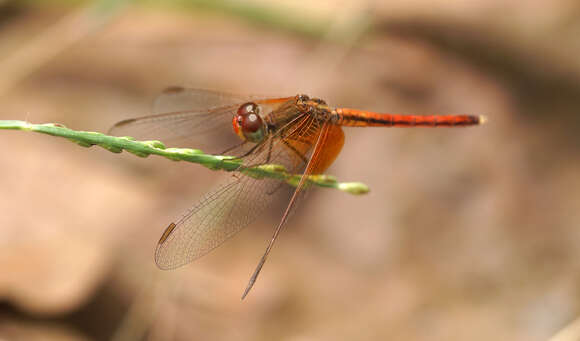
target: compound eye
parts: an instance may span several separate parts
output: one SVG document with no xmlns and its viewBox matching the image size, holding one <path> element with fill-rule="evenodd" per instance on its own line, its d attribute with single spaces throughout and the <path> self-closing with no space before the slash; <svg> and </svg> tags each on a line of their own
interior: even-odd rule
<svg viewBox="0 0 580 341">
<path fill-rule="evenodd" d="M 253 113 L 257 114 L 259 109 L 257 104 L 252 102 L 248 102 L 241 105 L 238 109 L 237 114 L 241 116 L 245 116 Z"/>
<path fill-rule="evenodd" d="M 238 117 L 243 133 L 253 133 L 257 131 L 262 128 L 263 124 L 262 120 L 259 114 L 259 108 L 257 104 L 251 102 L 242 105 L 238 110 Z"/>
<path fill-rule="evenodd" d="M 241 132 L 245 138 L 253 142 L 257 142 L 263 138 L 265 132 L 264 123 L 260 115 L 260 108 L 257 104 L 252 102 L 248 102 L 240 106 L 237 112 L 237 116 L 236 118 L 239 129 L 240 128 Z"/>
</svg>

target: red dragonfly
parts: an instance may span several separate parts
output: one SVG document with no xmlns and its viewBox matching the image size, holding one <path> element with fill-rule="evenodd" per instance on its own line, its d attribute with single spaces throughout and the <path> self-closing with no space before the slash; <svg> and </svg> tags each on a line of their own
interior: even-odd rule
<svg viewBox="0 0 580 341">
<path fill-rule="evenodd" d="M 264 99 L 205 90 L 170 87 L 156 101 L 155 115 L 118 122 L 111 130 L 114 135 L 126 135 L 141 139 L 159 139 L 201 149 L 207 153 L 232 155 L 243 160 L 243 165 L 277 164 L 285 166 L 289 173 L 302 174 L 278 225 L 241 298 L 246 296 L 254 284 L 283 226 L 305 191 L 307 175 L 323 173 L 332 163 L 340 152 L 344 142 L 343 126 L 360 127 L 462 127 L 482 124 L 486 119 L 482 116 L 460 115 L 438 115 L 430 116 L 383 114 L 360 110 L 329 107 L 323 100 L 302 95 L 290 97 Z M 234 174 L 223 184 L 207 194 L 178 220 L 169 225 L 160 238 L 155 253 L 156 264 L 162 269 L 173 269 L 186 264 L 208 253 L 253 221 L 273 200 L 273 195 L 277 193 L 289 193 L 280 190 L 282 182 L 272 179 L 257 179 L 239 174 Z"/>
</svg>

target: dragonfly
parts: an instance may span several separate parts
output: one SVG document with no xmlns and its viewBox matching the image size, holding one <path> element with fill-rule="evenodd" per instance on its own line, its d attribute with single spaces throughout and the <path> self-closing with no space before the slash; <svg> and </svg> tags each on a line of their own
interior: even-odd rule
<svg viewBox="0 0 580 341">
<path fill-rule="evenodd" d="M 253 287 L 284 225 L 309 188 L 307 179 L 310 175 L 321 174 L 331 165 L 341 151 L 345 140 L 342 127 L 463 127 L 481 125 L 486 121 L 485 116 L 465 115 L 400 115 L 328 106 L 324 100 L 303 95 L 277 98 L 265 98 L 224 93 L 216 91 L 178 87 L 169 87 L 156 99 L 153 115 L 125 120 L 117 123 L 111 129 L 111 134 L 122 136 L 131 136 L 138 139 L 161 139 L 165 142 L 179 143 L 181 147 L 190 145 L 211 154 L 234 156 L 242 161 L 240 167 L 250 167 L 265 164 L 275 164 L 284 166 L 290 174 L 302 174 L 293 192 L 281 190 L 283 182 L 273 179 L 258 179 L 234 172 L 225 182 L 205 195 L 179 219 L 169 224 L 158 241 L 155 252 L 155 261 L 158 267 L 165 270 L 179 267 L 198 259 L 223 243 L 262 214 L 275 199 L 277 195 L 287 195 L 288 203 L 275 230 L 242 295 L 243 300 Z"/>
</svg>

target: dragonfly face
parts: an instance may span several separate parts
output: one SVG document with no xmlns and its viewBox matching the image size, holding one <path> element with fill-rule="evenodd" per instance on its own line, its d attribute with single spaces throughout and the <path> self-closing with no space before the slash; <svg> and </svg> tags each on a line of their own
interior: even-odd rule
<svg viewBox="0 0 580 341">
<path fill-rule="evenodd" d="M 268 127 L 260 115 L 262 107 L 253 102 L 248 102 L 241 105 L 237 111 L 236 115 L 233 118 L 232 124 L 235 132 L 243 141 L 258 143 L 262 141 L 268 132 Z"/>
</svg>

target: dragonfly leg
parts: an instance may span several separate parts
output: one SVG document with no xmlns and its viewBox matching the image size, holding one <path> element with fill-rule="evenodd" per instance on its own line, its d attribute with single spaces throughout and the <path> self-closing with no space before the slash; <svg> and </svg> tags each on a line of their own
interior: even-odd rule
<svg viewBox="0 0 580 341">
<path fill-rule="evenodd" d="M 272 156 L 272 146 L 274 143 L 274 139 L 270 139 L 270 144 L 268 147 L 268 156 L 266 159 L 266 163 L 269 163 Z M 277 187 L 271 190 L 272 191 L 267 192 L 268 195 L 273 195 L 271 194 L 277 193 L 275 192 L 281 188 L 284 183 L 285 182 L 281 181 L 280 182 Z M 284 143 L 286 143 L 283 139 Z"/>
<path fill-rule="evenodd" d="M 305 164 L 309 162 L 308 161 L 305 155 L 304 155 L 300 152 L 293 146 L 286 141 L 287 140 L 282 140 L 283 143 L 299 157 Z"/>
<path fill-rule="evenodd" d="M 246 157 L 254 152 L 258 147 L 262 146 L 262 144 L 256 144 L 256 145 L 252 147 L 249 151 L 245 153 L 241 156 L 238 158 L 242 158 Z"/>
<path fill-rule="evenodd" d="M 258 149 L 263 147 L 265 142 L 266 141 L 262 141 L 264 142 L 258 143 L 254 146 L 247 152 L 243 154 L 243 155 L 239 157 L 241 159 L 248 156 L 252 154 Z M 264 162 L 258 162 L 254 164 L 244 165 L 244 167 L 251 168 L 249 167 L 253 167 L 267 163 L 269 161 L 270 157 L 270 154 L 271 150 L 270 150 L 267 158 L 268 161 Z M 272 142 L 270 142 L 270 147 L 271 149 L 272 143 Z"/>
<path fill-rule="evenodd" d="M 228 148 L 219 154 L 222 155 L 223 155 L 231 151 L 240 147 L 241 147 L 247 143 L 247 141 L 245 140 L 241 143 Z"/>
<path fill-rule="evenodd" d="M 268 153 L 266 163 L 269 163 L 271 158 L 272 149 L 273 145 L 273 139 L 271 138 L 270 140 Z"/>
<path fill-rule="evenodd" d="M 306 157 L 293 147 L 284 140 L 280 140 L 295 153 L 305 162 L 303 163 L 307 163 Z M 266 194 L 271 195 L 278 191 L 284 184 L 284 182 L 280 182 L 275 188 L 268 192 Z M 269 145 L 269 149 L 266 163 L 269 163 L 270 161 L 273 144 L 273 139 L 271 139 Z"/>
</svg>

